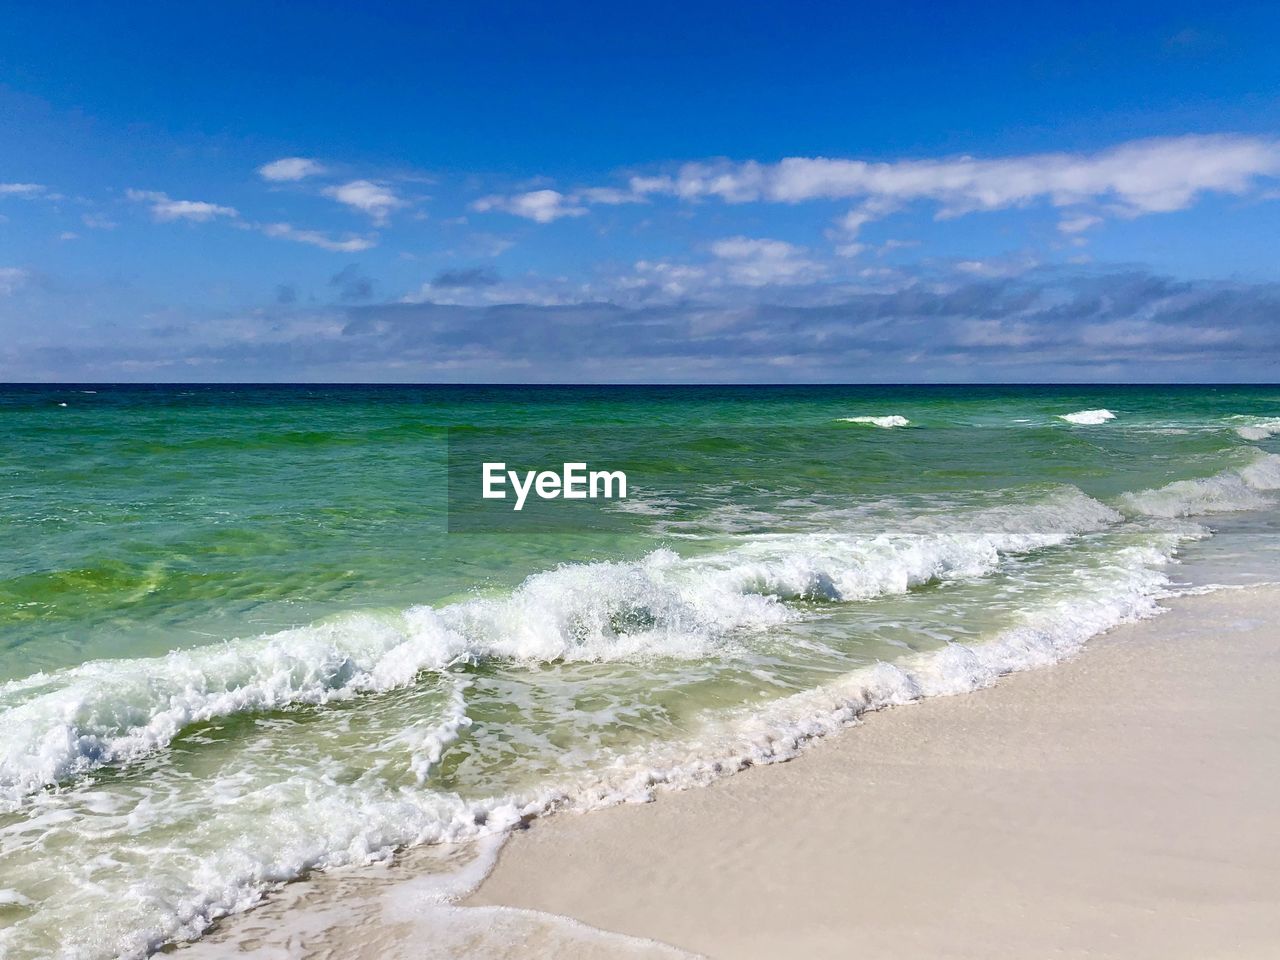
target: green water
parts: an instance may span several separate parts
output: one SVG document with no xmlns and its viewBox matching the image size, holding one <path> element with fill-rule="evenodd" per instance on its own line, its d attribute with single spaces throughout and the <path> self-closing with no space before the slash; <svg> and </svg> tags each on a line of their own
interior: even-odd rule
<svg viewBox="0 0 1280 960">
<path fill-rule="evenodd" d="M 863 704 L 970 688 L 1003 671 L 1050 662 L 1179 585 L 1280 579 L 1273 496 L 1280 483 L 1280 389 L 1268 387 L 931 387 L 645 388 L 62 386 L 0 389 L 0 775 L 0 946 L 8 957 L 134 955 L 200 932 L 215 916 L 250 905 L 265 887 L 309 869 L 379 857 L 403 844 L 475 837 L 556 805 L 582 807 L 645 794 L 654 783 L 695 784 L 739 763 L 781 757 Z M 448 482 L 460 438 L 494 446 L 494 459 L 537 456 L 627 469 L 627 500 L 565 503 L 550 527 L 461 532 Z M 1106 409 L 1114 419 L 1072 424 L 1063 415 Z M 844 419 L 890 415 L 910 423 L 888 428 Z"/>
</svg>

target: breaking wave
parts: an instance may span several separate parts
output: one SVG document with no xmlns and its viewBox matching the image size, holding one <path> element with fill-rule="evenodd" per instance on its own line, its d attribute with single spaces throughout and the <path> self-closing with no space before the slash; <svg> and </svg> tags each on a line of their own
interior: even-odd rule
<svg viewBox="0 0 1280 960">
<path fill-rule="evenodd" d="M 1266 440 L 1280 433 L 1280 418 L 1246 417 L 1237 417 L 1232 419 L 1250 421 L 1240 424 L 1234 428 L 1238 436 L 1249 441 L 1259 441 Z"/>
<path fill-rule="evenodd" d="M 908 418 L 898 415 L 888 415 L 886 416 L 860 416 L 840 418 L 838 422 L 852 423 L 869 425 L 884 429 L 907 426 L 911 422 Z"/>
<path fill-rule="evenodd" d="M 1094 409 L 1075 412 L 1063 415 L 1059 415 L 1059 419 L 1078 425 L 1100 425 L 1116 418 L 1114 413 L 1106 409 Z"/>
<path fill-rule="evenodd" d="M 1228 512 L 1265 509 L 1274 505 L 1276 501 L 1266 493 L 1280 488 L 1280 456 L 1259 452 L 1255 460 L 1242 467 L 1204 478 L 1176 481 L 1159 488 L 1127 493 L 1121 497 L 1122 506 L 1132 512 L 1152 517 L 1171 518 Z"/>
<path fill-rule="evenodd" d="M 302 704 L 317 705 L 408 686 L 423 672 L 490 660 L 530 663 L 557 661 L 605 662 L 660 657 L 696 658 L 724 652 L 742 631 L 760 631 L 802 615 L 789 600 L 848 602 L 901 593 L 926 583 L 987 576 L 1008 556 L 1050 546 L 1121 521 L 1122 514 L 1070 487 L 1053 490 L 1042 502 L 979 510 L 945 521 L 937 532 L 863 535 L 822 532 L 762 535 L 723 551 L 688 558 L 662 548 L 636 561 L 568 564 L 531 576 L 504 597 L 481 597 L 435 608 L 423 605 L 388 614 L 361 613 L 269 635 L 174 652 L 159 658 L 97 661 L 0 685 L 0 722 L 8 732 L 0 759 L 0 802 L 13 806 L 35 791 L 108 765 L 132 762 L 165 747 L 186 726 L 224 716 Z M 446 742 L 467 722 L 458 707 L 419 752 L 414 769 L 424 778 Z"/>
</svg>

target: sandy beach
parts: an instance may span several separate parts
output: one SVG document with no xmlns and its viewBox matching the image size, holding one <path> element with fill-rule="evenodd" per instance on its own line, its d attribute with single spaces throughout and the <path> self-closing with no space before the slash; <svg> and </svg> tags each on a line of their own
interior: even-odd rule
<svg viewBox="0 0 1280 960">
<path fill-rule="evenodd" d="M 1007 677 L 988 690 L 882 711 L 788 763 L 752 769 L 703 789 L 661 795 L 656 803 L 541 819 L 509 840 L 481 886 L 457 906 L 442 906 L 414 893 L 413 855 L 372 881 L 322 877 L 223 927 L 191 951 L 191 956 L 678 956 L 682 952 L 720 958 L 879 956 L 913 958 L 1270 958 L 1280 944 L 1280 838 L 1273 821 L 1280 804 L 1280 589 L 1265 587 L 1174 600 L 1167 615 L 1111 631 L 1070 663 Z"/>
</svg>

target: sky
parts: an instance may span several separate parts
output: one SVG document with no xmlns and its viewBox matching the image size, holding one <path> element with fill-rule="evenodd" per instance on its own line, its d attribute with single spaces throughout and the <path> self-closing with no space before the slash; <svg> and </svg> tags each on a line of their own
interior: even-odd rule
<svg viewBox="0 0 1280 960">
<path fill-rule="evenodd" d="M 1280 381 L 1280 6 L 1258 3 L 919 4 L 915 3 L 480 3 L 8 3 L 0 36 L 0 380 L 99 382 L 935 382 Z"/>
</svg>

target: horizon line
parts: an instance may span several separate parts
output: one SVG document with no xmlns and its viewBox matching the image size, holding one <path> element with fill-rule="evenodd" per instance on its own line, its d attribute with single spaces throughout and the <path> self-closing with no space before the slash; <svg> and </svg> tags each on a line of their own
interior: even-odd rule
<svg viewBox="0 0 1280 960">
<path fill-rule="evenodd" d="M 286 380 L 274 381 L 176 381 L 51 380 L 47 381 L 0 381 L 0 388 L 123 387 L 443 387 L 470 388 L 480 387 L 569 388 L 707 387 L 724 388 L 869 387 L 1211 387 L 1280 387 L 1280 381 L 1191 381 L 1049 381 L 757 381 L 462 381 L 367 381 L 349 380 L 327 381 Z"/>
</svg>

